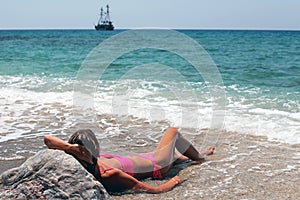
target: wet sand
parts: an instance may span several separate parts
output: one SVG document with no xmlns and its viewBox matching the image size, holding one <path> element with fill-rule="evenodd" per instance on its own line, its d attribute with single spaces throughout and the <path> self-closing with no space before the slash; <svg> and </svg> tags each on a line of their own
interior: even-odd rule
<svg viewBox="0 0 300 200">
<path fill-rule="evenodd" d="M 220 160 L 206 162 L 200 165 L 194 163 L 177 165 L 170 176 L 175 175 L 177 171 L 181 177 L 189 179 L 176 187 L 171 191 L 161 194 L 125 194 L 113 196 L 116 200 L 160 199 L 232 199 L 299 199 L 300 195 L 299 185 L 300 181 L 300 145 L 292 145 L 269 141 L 264 137 L 245 135 L 241 135 L 234 133 L 224 132 L 219 134 L 219 138 L 216 147 L 216 151 L 214 157 L 220 158 Z M 148 180 L 149 184 L 155 185 L 163 182 Z"/>
<path fill-rule="evenodd" d="M 184 178 L 189 179 L 176 187 L 171 191 L 161 194 L 147 194 L 143 193 L 137 194 L 128 192 L 124 194 L 116 194 L 112 195 L 113 199 L 119 200 L 160 199 L 262 199 L 299 199 L 300 195 L 299 185 L 300 181 L 300 144 L 294 145 L 268 141 L 265 137 L 245 135 L 229 132 L 218 133 L 218 140 L 215 153 L 212 157 L 216 157 L 220 159 L 216 161 L 209 161 L 202 164 L 188 163 L 180 164 L 176 165 L 167 177 L 163 181 L 153 180 L 145 180 L 143 181 L 153 185 L 162 183 L 177 174 Z M 17 160 L 13 161 L 1 161 L 0 166 L 0 173 L 12 167 L 19 166 L 24 160 Z M 193 143 L 200 144 L 204 137 L 199 135 L 192 138 Z"/>
</svg>

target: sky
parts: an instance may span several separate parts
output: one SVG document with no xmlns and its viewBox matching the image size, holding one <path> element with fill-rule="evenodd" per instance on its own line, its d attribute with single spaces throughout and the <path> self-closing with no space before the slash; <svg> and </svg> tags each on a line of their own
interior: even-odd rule
<svg viewBox="0 0 300 200">
<path fill-rule="evenodd" d="M 300 30 L 300 0 L 0 0 L 0 29 L 93 29 L 95 23 L 97 23 L 99 16 L 100 7 L 109 4 L 111 9 L 111 18 L 114 24 L 117 29 L 126 29 L 152 27 L 159 28 L 182 29 L 262 29 L 266 30 L 270 29 L 283 30 Z"/>
</svg>

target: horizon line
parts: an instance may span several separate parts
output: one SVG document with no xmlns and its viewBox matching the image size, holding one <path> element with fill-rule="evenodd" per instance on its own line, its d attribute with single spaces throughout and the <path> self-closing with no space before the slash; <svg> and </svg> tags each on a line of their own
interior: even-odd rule
<svg viewBox="0 0 300 200">
<path fill-rule="evenodd" d="M 300 31 L 300 27 L 299 29 L 287 29 L 267 28 L 174 28 L 154 27 L 140 27 L 128 28 L 122 27 L 114 30 L 130 30 L 147 29 L 151 30 L 151 29 L 174 30 L 209 30 L 207 31 L 212 30 L 219 31 L 217 30 L 223 31 L 221 30 L 228 31 Z M 97 31 L 93 28 L 0 28 L 0 31 L 26 30 L 30 31 L 28 30 L 93 30 Z"/>
</svg>

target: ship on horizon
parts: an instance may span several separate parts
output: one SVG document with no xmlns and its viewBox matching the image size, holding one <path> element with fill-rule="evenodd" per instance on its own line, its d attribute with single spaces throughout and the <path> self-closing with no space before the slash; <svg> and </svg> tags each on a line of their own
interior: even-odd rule
<svg viewBox="0 0 300 200">
<path fill-rule="evenodd" d="M 95 29 L 97 30 L 110 31 L 114 30 L 114 25 L 113 25 L 111 20 L 110 17 L 109 5 L 106 5 L 107 10 L 105 11 L 107 12 L 104 12 L 102 7 L 101 6 L 100 13 L 100 17 L 97 24 L 95 25 Z"/>
</svg>

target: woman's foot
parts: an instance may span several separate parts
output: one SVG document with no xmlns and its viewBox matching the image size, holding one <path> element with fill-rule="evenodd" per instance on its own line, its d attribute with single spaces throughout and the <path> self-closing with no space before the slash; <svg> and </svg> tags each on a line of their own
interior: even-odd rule
<svg viewBox="0 0 300 200">
<path fill-rule="evenodd" d="M 212 155 L 214 153 L 215 147 L 216 146 L 212 146 L 208 148 L 208 149 L 201 152 L 201 155 L 207 155 L 205 156 Z"/>
</svg>

